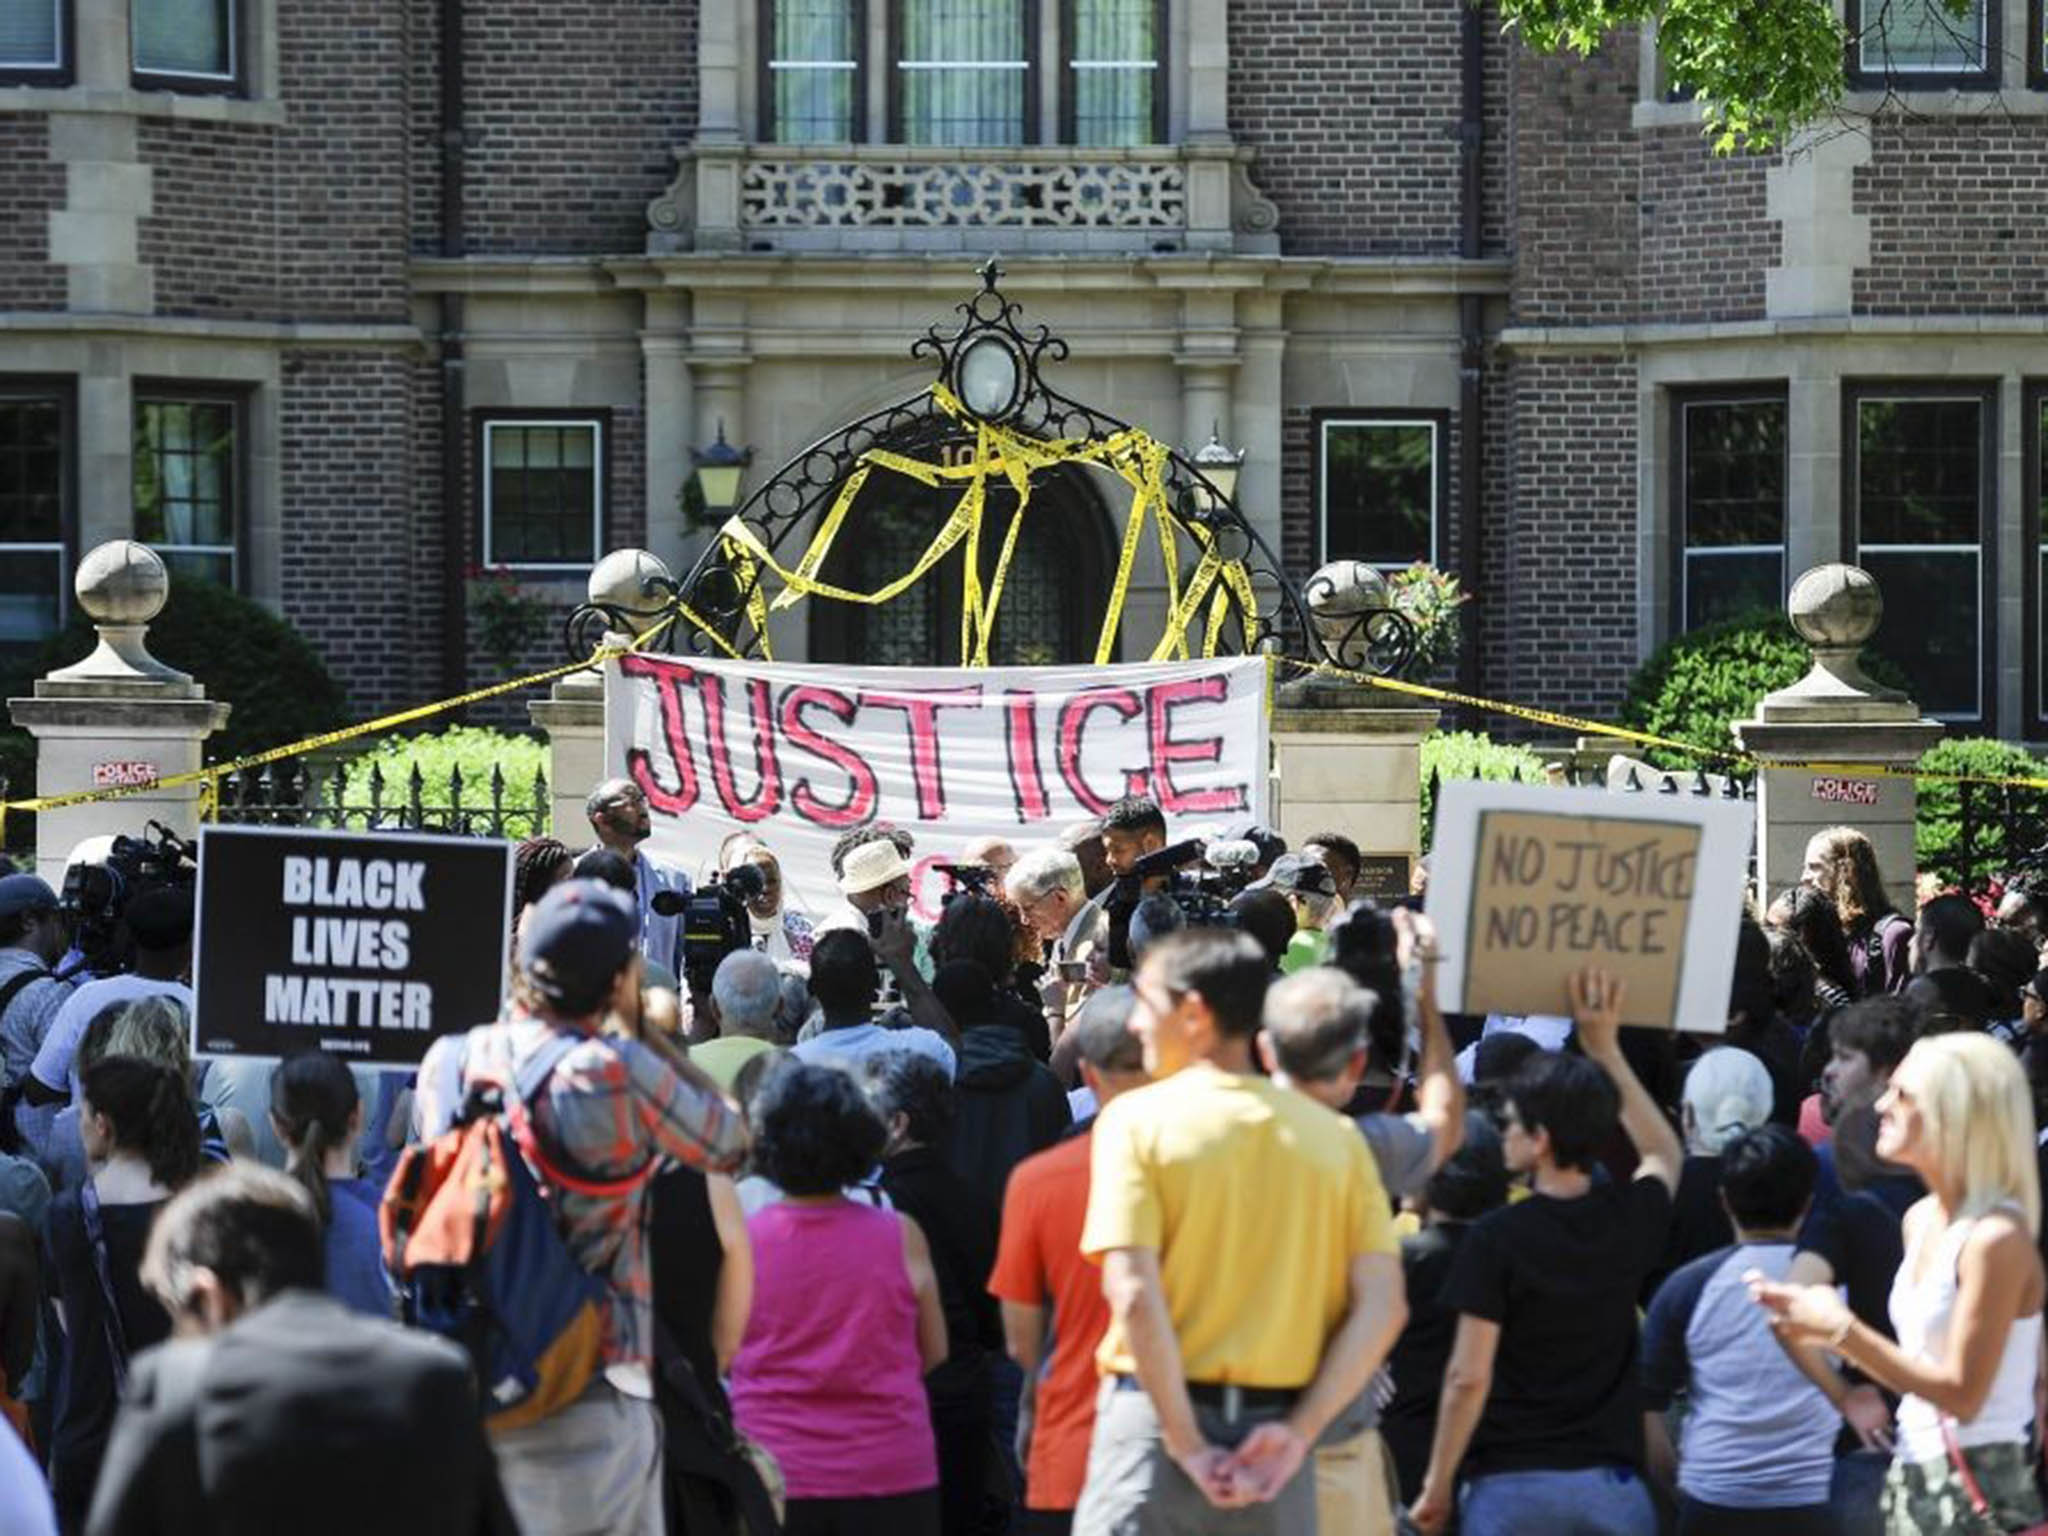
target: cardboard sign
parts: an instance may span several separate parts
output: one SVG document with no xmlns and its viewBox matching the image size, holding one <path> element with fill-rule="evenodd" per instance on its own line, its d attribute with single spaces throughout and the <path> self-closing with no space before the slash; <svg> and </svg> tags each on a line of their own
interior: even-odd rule
<svg viewBox="0 0 2048 1536">
<path fill-rule="evenodd" d="M 349 835 L 282 829 L 205 826 L 200 832 L 195 941 L 194 1053 L 280 1058 L 315 1049 L 339 1054 L 355 1064 L 416 1065 L 435 1038 L 496 1018 L 507 970 L 512 869 L 511 845 L 501 840 L 413 835 Z"/>
<path fill-rule="evenodd" d="M 1610 971 L 1626 984 L 1623 1023 L 1713 1033 L 1723 1031 L 1754 818 L 1752 806 L 1702 797 L 1614 793 L 1458 780 L 1443 786 L 1427 904 L 1447 959 L 1440 985 L 1445 1010 L 1519 1015 L 1570 1013 L 1566 979 L 1588 965 Z"/>
<path fill-rule="evenodd" d="M 874 668 L 674 659 L 634 653 L 606 668 L 607 771 L 634 779 L 648 796 L 652 826 L 647 854 L 696 878 L 711 870 L 721 843 L 735 831 L 749 831 L 777 854 L 794 905 L 821 914 L 842 902 L 831 878 L 830 847 L 848 830 L 883 820 L 914 832 L 913 911 L 935 918 L 948 883 L 932 866 L 955 860 L 970 840 L 991 835 L 1022 845 L 1050 841 L 1075 821 L 1098 816 L 1123 795 L 1148 794 L 1161 804 L 1173 839 L 1247 817 L 1264 819 L 1268 783 L 1263 658 L 1095 667 L 999 668 Z"/>
</svg>

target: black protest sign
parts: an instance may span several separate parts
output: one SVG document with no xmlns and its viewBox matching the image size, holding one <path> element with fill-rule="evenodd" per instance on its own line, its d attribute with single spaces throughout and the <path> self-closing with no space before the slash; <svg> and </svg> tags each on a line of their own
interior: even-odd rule
<svg viewBox="0 0 2048 1536">
<path fill-rule="evenodd" d="M 411 835 L 357 835 L 213 826 L 201 829 L 195 941 L 195 1052 L 279 1058 L 318 1048 L 364 1064 L 415 1065 L 435 1039 L 496 1017 L 506 972 L 512 866 L 510 845 L 499 840 Z"/>
</svg>

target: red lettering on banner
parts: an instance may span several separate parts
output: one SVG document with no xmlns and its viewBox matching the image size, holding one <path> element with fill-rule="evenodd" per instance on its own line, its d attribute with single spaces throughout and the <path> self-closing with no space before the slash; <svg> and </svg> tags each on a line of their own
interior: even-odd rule
<svg viewBox="0 0 2048 1536">
<path fill-rule="evenodd" d="M 624 676 L 650 678 L 655 684 L 660 705 L 663 737 L 678 774 L 678 786 L 672 790 L 658 783 L 648 751 L 639 747 L 630 748 L 626 755 L 628 773 L 647 797 L 651 808 L 666 815 L 681 815 L 694 808 L 699 792 L 692 749 L 686 734 L 681 688 L 697 676 L 691 667 L 627 653 L 619 661 Z"/>
<path fill-rule="evenodd" d="M 1006 696 L 1009 774 L 1019 821 L 1025 823 L 1047 819 L 1049 809 L 1037 745 L 1036 696 L 1031 690 L 1011 690 Z"/>
<path fill-rule="evenodd" d="M 862 693 L 861 704 L 872 707 L 903 709 L 908 722 L 912 771 L 918 799 L 918 817 L 923 820 L 937 820 L 945 815 L 946 803 L 938 736 L 938 711 L 943 708 L 979 707 L 982 691 L 978 685 L 956 689 L 935 689 L 912 695 Z"/>
<path fill-rule="evenodd" d="M 1249 807 L 1245 785 L 1231 785 L 1183 792 L 1175 787 L 1171 774 L 1175 763 L 1219 763 L 1223 744 L 1220 735 L 1178 742 L 1172 735 L 1172 709 L 1183 704 L 1224 701 L 1229 686 L 1224 676 L 1212 674 L 1206 677 L 1157 685 L 1147 690 L 1147 698 L 1152 792 L 1162 810 L 1170 814 L 1207 814 L 1244 811 Z"/>
<path fill-rule="evenodd" d="M 912 867 L 910 910 L 915 917 L 928 922 L 936 921 L 943 911 L 945 894 L 953 888 L 954 883 L 949 876 L 937 870 L 935 866 L 950 862 L 950 855 L 932 854 L 916 860 Z"/>
<path fill-rule="evenodd" d="M 1057 744 L 1058 766 L 1065 783 L 1090 815 L 1100 816 L 1108 810 L 1112 801 L 1096 793 L 1084 780 L 1081 770 L 1081 743 L 1090 714 L 1101 709 L 1111 709 L 1127 721 L 1146 713 L 1136 693 L 1126 688 L 1090 690 L 1072 695 L 1060 711 Z M 1144 794 L 1145 775 L 1141 773 L 1128 773 L 1125 794 Z"/>
<path fill-rule="evenodd" d="M 707 721 L 707 747 L 713 779 L 725 812 L 745 825 L 772 817 L 781 806 L 781 776 L 774 735 L 774 719 L 768 684 L 764 679 L 750 679 L 746 684 L 758 790 L 753 800 L 742 799 L 736 787 L 726 730 L 723 678 L 706 672 L 696 678 Z"/>
<path fill-rule="evenodd" d="M 873 770 L 857 752 L 813 730 L 804 722 L 803 711 L 814 706 L 824 709 L 845 726 L 851 726 L 858 709 L 852 697 L 823 685 L 798 685 L 785 690 L 780 703 L 780 727 L 791 746 L 810 753 L 846 773 L 850 788 L 847 800 L 835 806 L 817 797 L 809 778 L 791 780 L 790 804 L 801 819 L 837 831 L 864 824 L 874 817 L 878 788 Z"/>
</svg>

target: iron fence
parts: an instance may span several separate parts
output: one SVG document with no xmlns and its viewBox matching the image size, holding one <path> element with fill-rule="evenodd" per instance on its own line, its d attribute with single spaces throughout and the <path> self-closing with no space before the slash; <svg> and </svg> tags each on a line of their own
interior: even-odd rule
<svg viewBox="0 0 2048 1536">
<path fill-rule="evenodd" d="M 226 775 L 221 781 L 215 820 L 223 824 L 359 831 L 405 831 L 517 839 L 542 834 L 549 824 L 550 794 L 544 770 L 535 769 L 530 785 L 515 785 L 496 763 L 480 790 L 452 766 L 446 784 L 430 783 L 415 762 L 395 785 L 375 761 L 355 783 L 341 764 L 316 774 L 301 761 L 292 761 Z"/>
<path fill-rule="evenodd" d="M 2015 785 L 1992 785 L 1964 782 L 1957 784 L 1957 814 L 1953 869 L 1956 884 L 1964 891 L 1975 892 L 1993 877 L 2027 876 L 2038 882 L 2048 878 L 2048 793 Z"/>
</svg>

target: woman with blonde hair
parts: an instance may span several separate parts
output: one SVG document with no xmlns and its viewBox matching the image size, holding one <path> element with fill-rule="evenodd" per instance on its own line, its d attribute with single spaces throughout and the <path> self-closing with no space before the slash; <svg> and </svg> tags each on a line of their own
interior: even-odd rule
<svg viewBox="0 0 2048 1536">
<path fill-rule="evenodd" d="M 1832 1288 L 1751 1280 L 1752 1295 L 1771 1312 L 1782 1335 L 1795 1342 L 1825 1348 L 1901 1395 L 1894 1460 L 1885 1489 L 1886 1530 L 1893 1536 L 1924 1532 L 1987 1533 L 2017 1531 L 2043 1519 L 2032 1473 L 2029 1438 L 2042 1333 L 2043 1267 L 2036 1246 L 2041 1211 L 2032 1104 L 2024 1073 L 2008 1047 L 1986 1036 L 1960 1033 L 1925 1037 L 1911 1048 L 1879 1101 L 1878 1155 L 1917 1172 L 1930 1191 L 1904 1217 L 1905 1256 L 1891 1291 L 1890 1308 L 1897 1344 L 1856 1318 Z"/>
<path fill-rule="evenodd" d="M 1839 826 L 1815 834 L 1807 844 L 1800 883 L 1818 890 L 1833 901 L 1848 948 L 1850 969 L 1863 996 L 1902 992 L 1911 978 L 1910 947 L 1914 925 L 1896 909 L 1882 882 L 1873 845 L 1865 834 L 1851 827 Z"/>
</svg>

